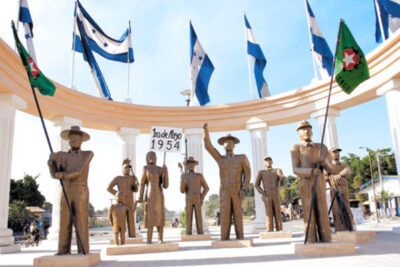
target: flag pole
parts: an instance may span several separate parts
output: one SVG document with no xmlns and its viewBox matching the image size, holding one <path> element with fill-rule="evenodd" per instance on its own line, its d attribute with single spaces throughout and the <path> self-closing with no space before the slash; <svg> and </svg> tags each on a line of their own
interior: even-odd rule
<svg viewBox="0 0 400 267">
<path fill-rule="evenodd" d="M 71 69 L 70 87 L 75 90 L 74 81 L 74 73 L 75 59 L 75 55 L 76 37 L 76 22 L 78 9 L 77 2 L 75 2 L 75 10 L 73 26 L 73 43 L 72 52 Z"/>
<path fill-rule="evenodd" d="M 27 67 L 26 68 L 27 63 L 24 58 L 24 67 L 27 73 L 28 79 L 34 98 L 35 102 L 44 132 L 49 148 L 49 149 L 52 154 L 54 153 L 44 120 L 43 117 L 38 100 L 36 93 L 36 92 L 29 79 L 30 76 Z M 76 221 L 74 216 L 72 212 L 72 209 L 69 202 L 62 179 L 59 179 L 63 194 L 67 204 L 69 210 L 70 216 L 76 231 L 76 236 L 79 243 L 82 249 L 83 254 L 86 255 L 86 252 L 82 241 L 81 236 L 77 227 Z M 12 22 L 12 28 L 14 32 L 14 35 L 18 38 L 15 27 L 15 25 L 13 21 Z M 21 48 L 18 47 L 17 43 L 16 45 L 19 52 Z M 55 165 L 56 170 L 59 169 Z M 18 44 L 19 42 L 20 43 L 19 39 L 18 40 Z"/>
<path fill-rule="evenodd" d="M 250 96 L 253 97 L 253 89 L 252 80 L 251 71 L 250 56 L 247 51 L 247 58 L 248 68 L 249 78 L 250 92 Z M 245 23 L 245 34 L 246 46 L 247 48 L 247 42 L 248 38 L 247 34 L 246 25 Z M 246 12 L 244 12 L 244 16 L 246 16 Z"/>
<path fill-rule="evenodd" d="M 309 13 L 307 11 L 307 0 L 303 0 L 305 1 L 305 7 L 307 19 L 310 42 L 312 54 L 312 58 L 314 71 L 315 78 L 319 79 L 318 75 L 317 70 L 315 59 L 315 54 L 313 45 L 311 32 L 310 17 Z"/>
<path fill-rule="evenodd" d="M 338 48 L 338 46 L 342 22 L 341 18 L 336 44 L 335 54 L 333 60 L 331 76 L 329 89 L 328 94 L 327 103 L 325 112 L 324 121 L 322 132 L 320 146 L 319 157 L 320 159 L 322 155 L 323 143 L 324 139 L 329 109 L 330 100 L 332 88 L 335 65 L 335 64 Z M 307 243 L 310 225 L 311 218 L 313 209 L 314 209 L 315 200 L 316 188 L 318 176 L 319 175 L 315 175 L 314 183 L 313 186 L 312 191 L 312 196 L 310 208 L 308 214 L 308 219 L 306 229 L 304 244 L 306 244 Z M 316 169 L 320 169 L 321 165 L 321 164 L 322 163 L 318 162 Z M 314 212 L 317 212 L 316 208 Z"/>
<path fill-rule="evenodd" d="M 386 41 L 386 37 L 384 32 L 383 25 L 381 18 L 381 11 L 380 6 L 377 0 L 374 0 L 376 9 L 377 10 L 378 20 L 378 21 L 380 28 L 382 39 L 384 41 Z"/>
</svg>

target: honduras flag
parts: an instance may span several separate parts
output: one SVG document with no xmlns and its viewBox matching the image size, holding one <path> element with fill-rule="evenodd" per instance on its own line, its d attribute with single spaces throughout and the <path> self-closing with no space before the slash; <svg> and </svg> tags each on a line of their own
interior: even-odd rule
<svg viewBox="0 0 400 267">
<path fill-rule="evenodd" d="M 309 4 L 307 0 L 305 0 L 306 4 L 306 10 L 308 17 L 308 21 L 310 29 L 312 48 L 315 57 L 317 61 L 321 76 L 326 77 L 331 75 L 332 73 L 333 56 L 331 51 L 318 25 L 315 17 Z"/>
<path fill-rule="evenodd" d="M 374 0 L 376 20 L 376 29 L 375 36 L 378 43 L 382 42 L 381 26 L 384 32 L 384 39 L 389 39 L 389 33 L 394 33 L 400 26 L 400 0 Z"/>
<path fill-rule="evenodd" d="M 191 63 L 192 94 L 192 100 L 198 101 L 200 105 L 204 105 L 210 102 L 208 91 L 208 87 L 211 76 L 214 70 L 214 67 L 212 63 L 202 47 L 199 41 L 190 21 L 190 37 L 191 45 L 190 49 Z"/>
<path fill-rule="evenodd" d="M 119 40 L 112 39 L 112 38 L 106 35 L 103 31 L 97 24 L 90 16 L 80 3 L 78 0 L 75 6 L 75 11 L 74 15 L 79 17 L 83 25 L 90 49 L 95 52 L 104 57 L 110 60 L 122 62 L 126 63 L 130 63 L 134 62 L 134 58 L 132 45 L 131 38 L 131 30 L 129 24 L 129 27 Z M 73 49 L 78 52 L 83 53 L 83 48 L 81 43 L 77 34 L 77 30 L 75 27 L 74 32 L 74 36 L 75 40 Z"/>
<path fill-rule="evenodd" d="M 271 95 L 269 91 L 268 86 L 263 76 L 263 71 L 265 67 L 267 62 L 262 51 L 260 45 L 256 41 L 251 29 L 251 27 L 247 19 L 246 15 L 244 15 L 245 26 L 247 41 L 247 49 L 248 55 L 252 57 L 254 65 L 254 76 L 256 81 L 258 92 L 260 98 L 266 97 Z"/>
<path fill-rule="evenodd" d="M 89 45 L 89 39 L 86 35 L 86 30 L 85 32 L 84 24 L 79 15 L 76 18 L 76 24 L 78 31 L 77 30 L 78 41 L 81 46 L 83 56 L 85 61 L 89 62 L 88 63 L 97 86 L 100 95 L 109 100 L 112 100 L 109 90 L 102 73 L 95 59 L 92 51 Z"/>
<path fill-rule="evenodd" d="M 33 24 L 28 5 L 27 0 L 20 0 L 19 17 L 19 21 L 23 23 L 24 28 L 25 32 L 25 35 L 28 51 L 33 61 L 37 64 L 37 63 L 33 42 L 32 40 L 33 36 Z"/>
</svg>

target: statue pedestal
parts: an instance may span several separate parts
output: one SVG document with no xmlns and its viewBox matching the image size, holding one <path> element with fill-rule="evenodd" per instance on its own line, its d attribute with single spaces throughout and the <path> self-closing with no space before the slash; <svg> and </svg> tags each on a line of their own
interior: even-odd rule
<svg viewBox="0 0 400 267">
<path fill-rule="evenodd" d="M 337 242 L 332 242 L 330 243 L 309 243 L 305 245 L 302 243 L 292 243 L 294 248 L 294 254 L 305 257 L 321 256 L 342 255 L 348 255 L 355 254 L 355 243 Z"/>
<path fill-rule="evenodd" d="M 212 241 L 211 246 L 213 248 L 235 248 L 252 247 L 253 245 L 253 239 L 246 239 L 244 240 L 226 240 Z"/>
<path fill-rule="evenodd" d="M 50 267 L 75 266 L 86 267 L 95 265 L 101 261 L 100 253 L 91 253 L 86 255 L 78 254 L 69 255 L 51 256 L 47 256 L 39 257 L 34 259 L 34 267 Z"/>
<path fill-rule="evenodd" d="M 163 252 L 179 251 L 179 245 L 176 243 L 163 243 L 161 244 L 149 244 L 124 246 L 119 246 L 107 247 L 106 250 L 106 256 L 113 255 L 136 254 L 148 253 Z"/>
<path fill-rule="evenodd" d="M 355 231 L 351 232 L 345 231 L 338 231 L 340 232 L 333 233 L 332 236 L 332 240 L 335 241 L 343 242 L 360 243 L 368 243 L 370 242 L 370 238 L 376 237 L 376 233 L 375 232 L 361 231 Z"/>
<path fill-rule="evenodd" d="M 17 245 L 11 244 L 13 245 L 1 246 L 0 247 L 0 254 L 5 254 L 19 252 L 21 251 L 21 247 L 18 245 Z"/>
<path fill-rule="evenodd" d="M 277 231 L 275 232 L 261 232 L 260 235 L 260 239 L 265 239 L 282 238 L 292 238 L 292 232 L 286 231 Z"/>
<path fill-rule="evenodd" d="M 212 239 L 210 234 L 203 234 L 199 235 L 181 235 L 181 241 L 197 241 L 206 240 L 210 240 Z"/>
<path fill-rule="evenodd" d="M 141 237 L 137 237 L 135 238 L 125 238 L 125 244 L 138 244 L 143 243 L 143 238 Z M 110 244 L 113 245 L 114 245 L 114 239 L 110 239 Z"/>
</svg>

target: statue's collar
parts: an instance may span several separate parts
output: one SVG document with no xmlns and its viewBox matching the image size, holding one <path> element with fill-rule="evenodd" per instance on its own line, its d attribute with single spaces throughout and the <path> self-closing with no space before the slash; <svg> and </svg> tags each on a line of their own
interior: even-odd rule
<svg viewBox="0 0 400 267">
<path fill-rule="evenodd" d="M 72 153 L 79 154 L 81 151 L 81 149 L 77 149 L 77 150 L 70 149 L 68 152 L 68 153 Z"/>
<path fill-rule="evenodd" d="M 312 147 L 314 144 L 311 140 L 309 141 L 304 141 L 300 142 L 303 143 L 301 144 L 307 147 Z"/>
</svg>

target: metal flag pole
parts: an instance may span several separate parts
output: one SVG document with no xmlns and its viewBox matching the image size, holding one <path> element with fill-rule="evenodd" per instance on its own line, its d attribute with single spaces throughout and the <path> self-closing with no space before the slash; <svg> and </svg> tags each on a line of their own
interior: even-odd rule
<svg viewBox="0 0 400 267">
<path fill-rule="evenodd" d="M 82 249 L 83 254 L 85 255 L 86 253 L 81 237 L 81 236 L 77 227 L 76 221 L 74 216 L 72 212 L 72 209 L 69 202 L 62 179 L 59 179 L 63 194 L 67 204 L 71 219 L 76 230 L 76 236 L 79 243 Z M 30 81 L 29 82 L 32 91 L 35 102 L 44 132 L 49 148 L 50 152 L 54 154 L 53 150 L 49 137 L 45 123 L 43 117 L 37 97 L 36 92 Z M 28 63 L 24 61 L 24 66 L 27 73 L 28 79 L 29 81 L 29 73 L 27 67 L 26 67 Z M 18 37 L 15 29 L 14 22 L 12 22 L 12 27 L 15 35 L 17 39 Z M 17 43 L 17 48 L 19 52 L 21 49 Z M 58 169 L 56 165 L 55 167 L 56 171 Z M 18 39 L 18 43 L 20 42 Z M 18 52 L 21 54 L 23 53 Z"/>
<path fill-rule="evenodd" d="M 76 28 L 77 20 L 78 6 L 76 1 L 75 4 L 75 10 L 73 26 L 73 43 L 72 52 L 71 69 L 71 75 L 70 86 L 73 90 L 74 88 L 74 75 L 75 57 L 76 37 Z"/>
<path fill-rule="evenodd" d="M 322 132 L 320 145 L 319 158 L 321 158 L 322 154 L 323 144 L 325 133 L 328 115 L 329 109 L 330 100 L 332 88 L 334 72 L 336 56 L 337 56 L 338 46 L 341 28 L 342 20 L 341 18 L 336 44 L 335 55 L 333 61 L 332 67 L 332 71 L 328 95 L 326 109 L 324 118 L 324 122 Z M 315 178 L 312 190 L 312 196 L 310 208 L 308 214 L 308 220 L 307 224 L 305 237 L 304 244 L 306 244 L 308 239 L 308 235 L 309 231 L 311 218 L 314 207 L 315 201 L 316 187 L 318 176 L 319 175 L 315 175 Z M 316 169 L 320 169 L 321 165 L 319 161 L 316 168 Z M 317 212 L 316 208 L 314 212 Z"/>
<path fill-rule="evenodd" d="M 310 15 L 309 14 L 307 11 L 307 0 L 305 0 L 305 7 L 307 19 L 310 42 L 312 54 L 312 58 L 314 71 L 315 78 L 319 79 L 317 71 L 315 56 L 314 46 L 313 45 L 311 31 Z"/>
</svg>

